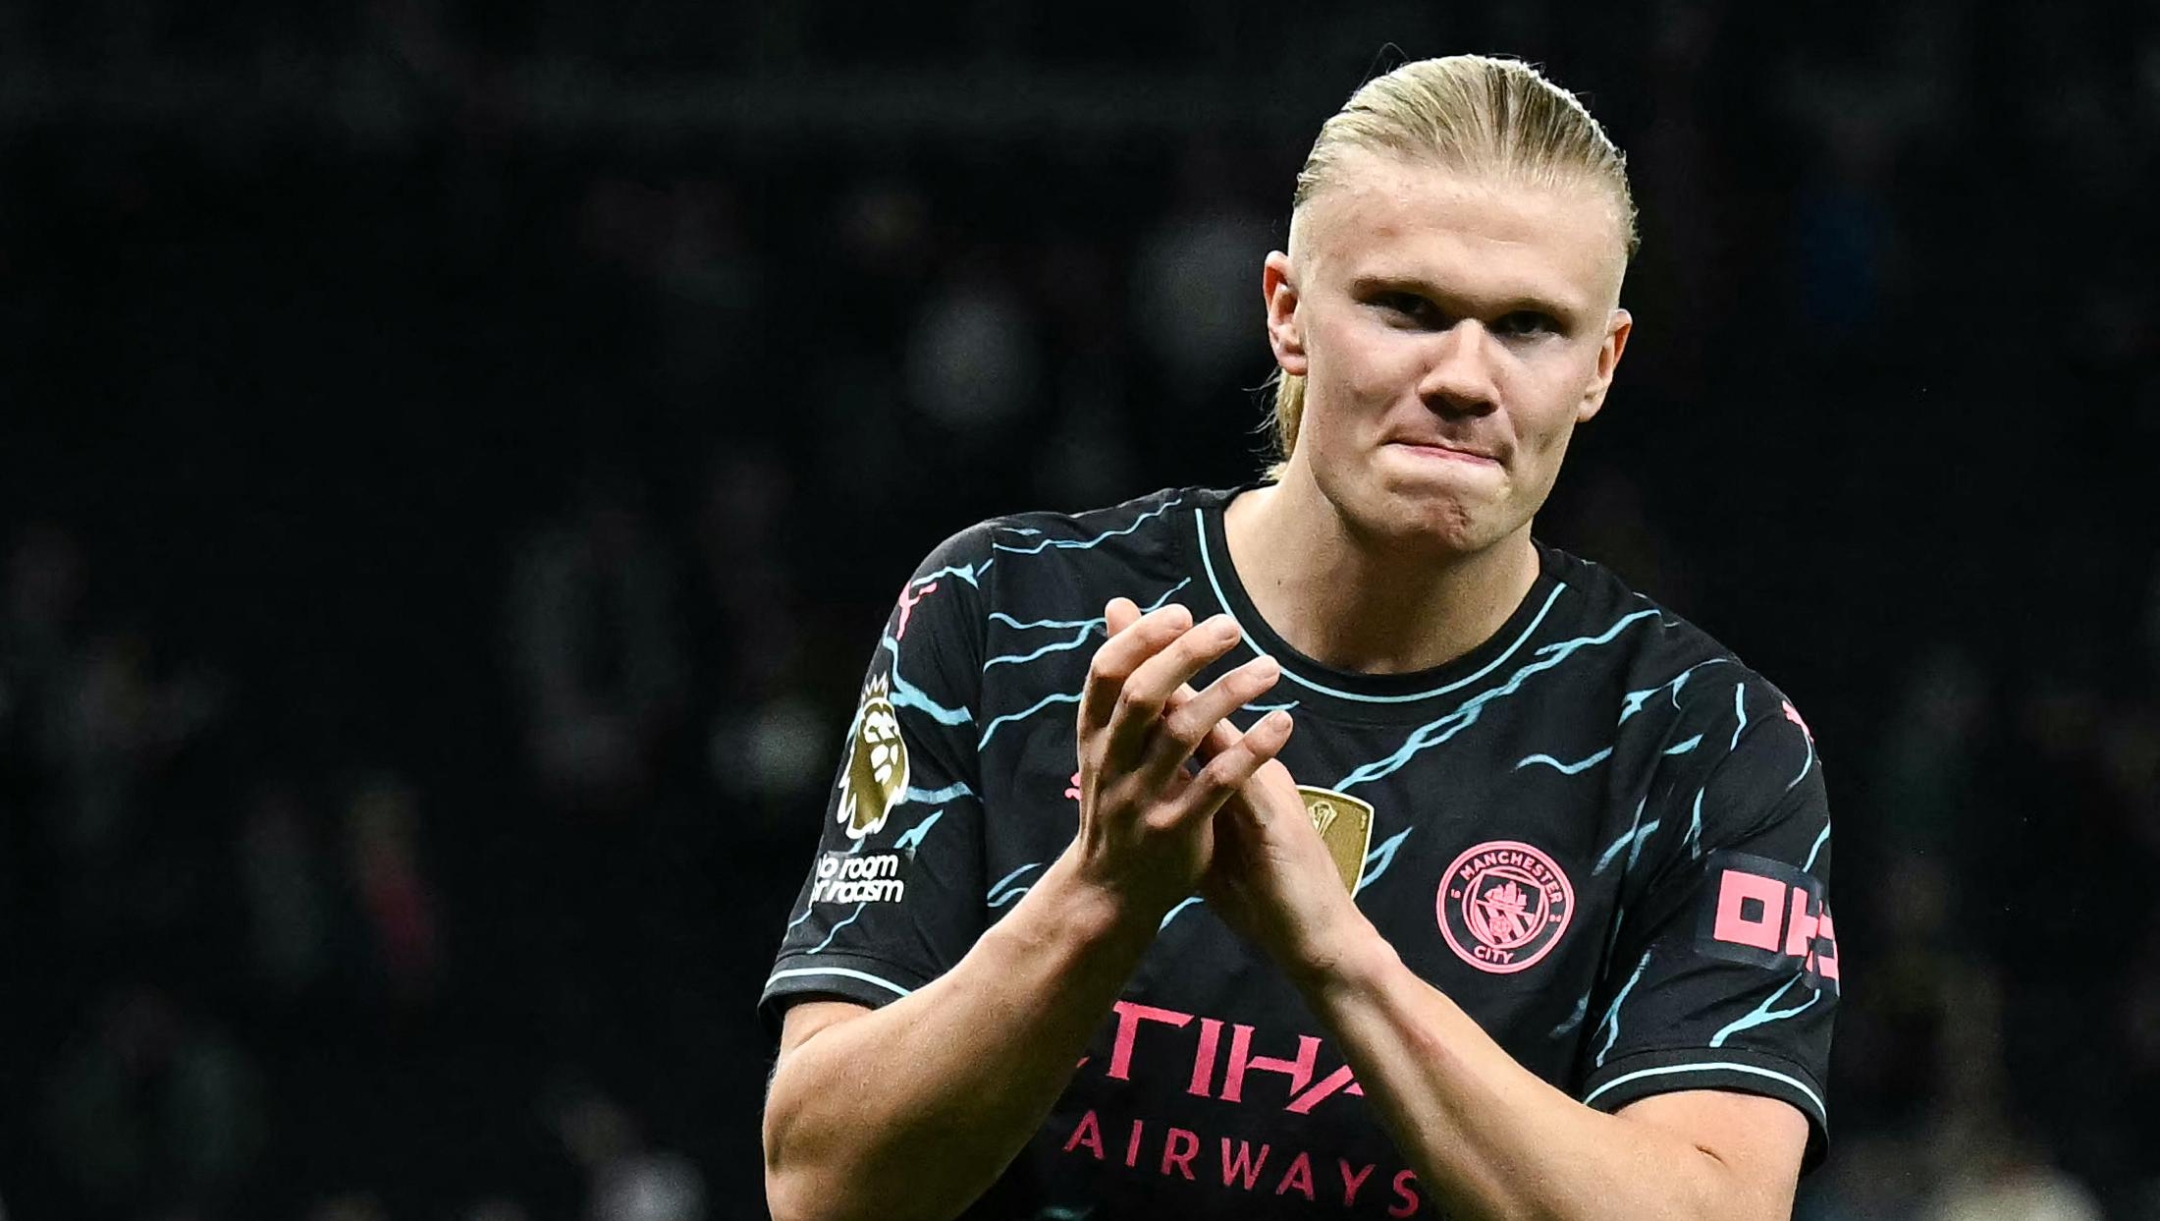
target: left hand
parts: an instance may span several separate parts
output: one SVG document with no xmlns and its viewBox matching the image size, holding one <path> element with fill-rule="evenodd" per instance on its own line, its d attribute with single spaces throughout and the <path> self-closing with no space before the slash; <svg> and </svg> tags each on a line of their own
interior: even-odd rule
<svg viewBox="0 0 2160 1221">
<path fill-rule="evenodd" d="M 1208 905 L 1234 930 L 1268 954 L 1301 989 L 1321 981 L 1360 938 L 1374 931 L 1344 886 L 1338 868 L 1315 827 L 1290 772 L 1278 761 L 1271 760 L 1238 790 L 1216 815 L 1216 855 L 1201 884 Z M 1209 736 L 1199 751 L 1202 759 L 1237 742 L 1239 731 L 1223 721 Z"/>
<path fill-rule="evenodd" d="M 1215 815 L 1215 856 L 1201 883 L 1201 894 L 1212 909 L 1235 931 L 1268 954 L 1301 989 L 1320 980 L 1360 937 L 1377 935 L 1343 885 L 1339 871 L 1308 814 L 1294 778 L 1278 759 L 1270 759 L 1242 784 Z M 1237 744 L 1244 735 L 1226 719 L 1216 723 L 1202 741 L 1196 757 L 1203 763 Z M 1172 711 L 1195 697 L 1189 686 L 1181 686 L 1167 703 Z M 1114 614 L 1107 625 L 1112 634 L 1127 626 Z"/>
</svg>

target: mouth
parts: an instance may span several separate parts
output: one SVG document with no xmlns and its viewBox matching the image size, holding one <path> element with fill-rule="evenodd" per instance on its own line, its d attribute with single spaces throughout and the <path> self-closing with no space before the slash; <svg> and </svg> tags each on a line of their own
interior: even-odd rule
<svg viewBox="0 0 2160 1221">
<path fill-rule="evenodd" d="M 1497 467 L 1501 464 L 1496 457 L 1480 449 L 1434 440 L 1418 440 L 1398 439 L 1388 442 L 1390 448 L 1398 449 L 1426 460 L 1459 462 Z"/>
</svg>

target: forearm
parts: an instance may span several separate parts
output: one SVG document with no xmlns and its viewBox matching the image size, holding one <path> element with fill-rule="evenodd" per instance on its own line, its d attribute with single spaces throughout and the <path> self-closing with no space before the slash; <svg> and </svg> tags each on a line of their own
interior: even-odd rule
<svg viewBox="0 0 2160 1221">
<path fill-rule="evenodd" d="M 1053 864 L 1031 891 L 946 974 L 906 998 L 820 1031 L 780 1059 L 768 1101 L 765 1134 L 769 1201 L 776 1219 L 951 1217 L 982 1194 L 1038 1130 L 1155 932 L 1153 923 L 1121 910 L 1098 890 L 1076 881 L 1069 857 Z"/>
<path fill-rule="evenodd" d="M 1528 1221 L 1733 1219 L 1784 1216 L 1778 1201 L 1762 1197 L 1714 1155 L 1678 1134 L 1639 1120 L 1592 1111 L 1522 1067 L 1449 998 L 1410 971 L 1385 941 L 1367 925 L 1351 949 L 1300 985 L 1317 1015 L 1337 1039 L 1368 1099 L 1447 1215 L 1493 1221 Z"/>
</svg>

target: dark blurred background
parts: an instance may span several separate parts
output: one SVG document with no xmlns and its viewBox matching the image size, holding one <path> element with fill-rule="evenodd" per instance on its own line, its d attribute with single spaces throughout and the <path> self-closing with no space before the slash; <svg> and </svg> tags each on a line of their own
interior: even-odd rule
<svg viewBox="0 0 2160 1221">
<path fill-rule="evenodd" d="M 1833 1069 L 1834 1158 L 1803 1195 L 1810 1221 L 2160 1218 L 2160 205 L 2160 12 L 2150 3 L 1912 0 L 1806 8 L 1710 0 L 1296 6 L 1186 0 L 1061 5 L 413 0 L 310 4 L 0 3 L 0 1196 L 15 1220 L 669 1221 L 762 1216 L 757 1121 L 771 1049 L 752 1007 L 811 848 L 861 670 L 899 583 L 938 538 L 993 512 L 1097 506 L 1171 484 L 1254 478 L 1266 373 L 1258 262 L 1283 239 L 1292 177 L 1319 124 L 1368 74 L 1409 56 L 1484 49 L 1530 57 L 1587 99 L 1631 157 L 1645 240 L 1624 297 L 1638 325 L 1609 408 L 1582 436 L 1540 529 L 1698 621 L 1790 692 L 1819 732 L 1838 821 L 1835 891 L 1848 966 Z"/>
</svg>

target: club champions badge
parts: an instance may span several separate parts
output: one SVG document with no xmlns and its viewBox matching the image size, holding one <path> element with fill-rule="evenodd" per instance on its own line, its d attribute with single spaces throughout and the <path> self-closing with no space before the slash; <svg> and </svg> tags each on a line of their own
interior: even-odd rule
<svg viewBox="0 0 2160 1221">
<path fill-rule="evenodd" d="M 1327 848 L 1348 891 L 1355 896 L 1361 879 L 1370 843 L 1374 809 L 1370 804 L 1353 797 L 1315 786 L 1298 786 L 1306 809 Z"/>
</svg>

